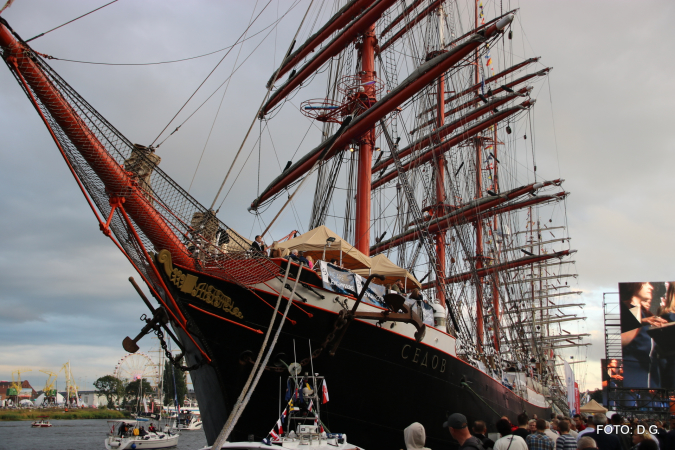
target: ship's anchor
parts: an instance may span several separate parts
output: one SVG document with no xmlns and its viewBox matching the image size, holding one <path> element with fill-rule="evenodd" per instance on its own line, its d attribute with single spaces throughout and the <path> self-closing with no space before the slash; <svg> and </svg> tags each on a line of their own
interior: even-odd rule
<svg viewBox="0 0 675 450">
<path fill-rule="evenodd" d="M 375 319 L 380 324 L 388 321 L 410 323 L 414 325 L 417 330 L 414 336 L 417 342 L 421 342 L 424 337 L 426 330 L 426 326 L 417 314 L 410 309 L 405 303 L 405 298 L 398 294 L 387 294 L 383 297 L 385 302 L 391 309 L 380 312 L 359 312 L 357 309 L 372 279 L 377 278 L 384 281 L 384 276 L 377 274 L 373 274 L 368 277 L 351 310 L 346 309 L 341 311 L 337 321 L 343 323 L 342 332 L 337 339 L 329 353 L 333 357 L 351 322 L 356 318 L 361 319 Z"/>
<path fill-rule="evenodd" d="M 152 330 L 158 331 L 162 325 L 168 324 L 168 318 L 162 309 L 156 309 L 153 313 L 153 317 L 148 318 L 146 314 L 141 315 L 141 320 L 145 320 L 146 324 L 135 338 L 125 337 L 122 344 L 125 350 L 130 353 L 134 353 L 139 350 L 138 341 Z"/>
<path fill-rule="evenodd" d="M 141 317 L 141 320 L 145 320 L 146 324 L 135 338 L 125 337 L 122 344 L 124 349 L 130 353 L 134 353 L 139 350 L 138 341 L 152 330 L 161 332 L 161 327 L 172 337 L 175 342 L 179 342 L 178 340 L 168 328 L 167 325 L 169 320 L 165 310 L 162 307 L 155 309 L 132 277 L 130 277 L 129 280 L 137 291 L 152 313 L 152 317 L 148 318 L 144 313 Z"/>
</svg>

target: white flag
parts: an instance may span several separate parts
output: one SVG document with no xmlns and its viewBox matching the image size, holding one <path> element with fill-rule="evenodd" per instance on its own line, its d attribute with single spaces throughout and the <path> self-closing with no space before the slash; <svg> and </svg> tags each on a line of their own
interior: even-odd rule
<svg viewBox="0 0 675 450">
<path fill-rule="evenodd" d="M 575 387 L 575 380 L 574 373 L 567 361 L 564 361 L 564 367 L 565 379 L 567 390 L 567 395 L 568 405 L 570 412 L 570 417 L 577 413 L 575 406 L 576 402 Z"/>
</svg>

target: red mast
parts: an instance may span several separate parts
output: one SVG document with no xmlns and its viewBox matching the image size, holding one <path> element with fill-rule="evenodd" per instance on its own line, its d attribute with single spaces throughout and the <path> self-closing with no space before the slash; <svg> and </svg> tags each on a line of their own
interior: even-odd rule
<svg viewBox="0 0 675 450">
<path fill-rule="evenodd" d="M 371 202 L 372 155 L 375 142 L 375 129 L 371 128 L 362 135 L 359 151 L 358 160 L 356 204 L 355 227 L 355 248 L 368 256 L 370 248 L 370 224 Z M 373 82 L 375 78 L 375 49 L 377 41 L 375 37 L 375 26 L 373 23 L 364 34 L 361 49 L 361 81 L 369 100 L 370 105 L 375 104 L 375 86 Z"/>
</svg>

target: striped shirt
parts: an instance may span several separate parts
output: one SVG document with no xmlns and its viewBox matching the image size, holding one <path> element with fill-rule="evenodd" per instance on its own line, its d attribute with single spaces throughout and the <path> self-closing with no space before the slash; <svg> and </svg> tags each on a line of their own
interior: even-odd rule
<svg viewBox="0 0 675 450">
<path fill-rule="evenodd" d="M 557 438 L 556 443 L 555 450 L 576 450 L 577 446 L 577 441 L 572 435 L 568 434 L 563 434 Z"/>
</svg>

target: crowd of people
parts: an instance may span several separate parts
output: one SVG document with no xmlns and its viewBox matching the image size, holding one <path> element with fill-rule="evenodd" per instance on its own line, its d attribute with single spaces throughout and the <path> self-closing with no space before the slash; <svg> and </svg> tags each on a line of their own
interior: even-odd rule
<svg viewBox="0 0 675 450">
<path fill-rule="evenodd" d="M 495 441 L 487 437 L 487 425 L 483 420 L 475 420 L 470 428 L 467 419 L 463 414 L 456 413 L 449 416 L 443 426 L 459 444 L 459 450 L 675 450 L 675 418 L 671 419 L 668 430 L 661 421 L 639 421 L 635 419 L 627 421 L 619 414 L 613 414 L 609 420 L 606 415 L 601 413 L 585 417 L 577 413 L 572 418 L 559 415 L 549 420 L 535 418 L 530 419 L 526 413 L 518 414 L 516 426 L 505 416 L 500 418 L 494 425 L 500 437 Z M 404 429 L 404 439 L 407 450 L 426 449 L 426 436 L 424 427 L 417 422 Z"/>
</svg>

